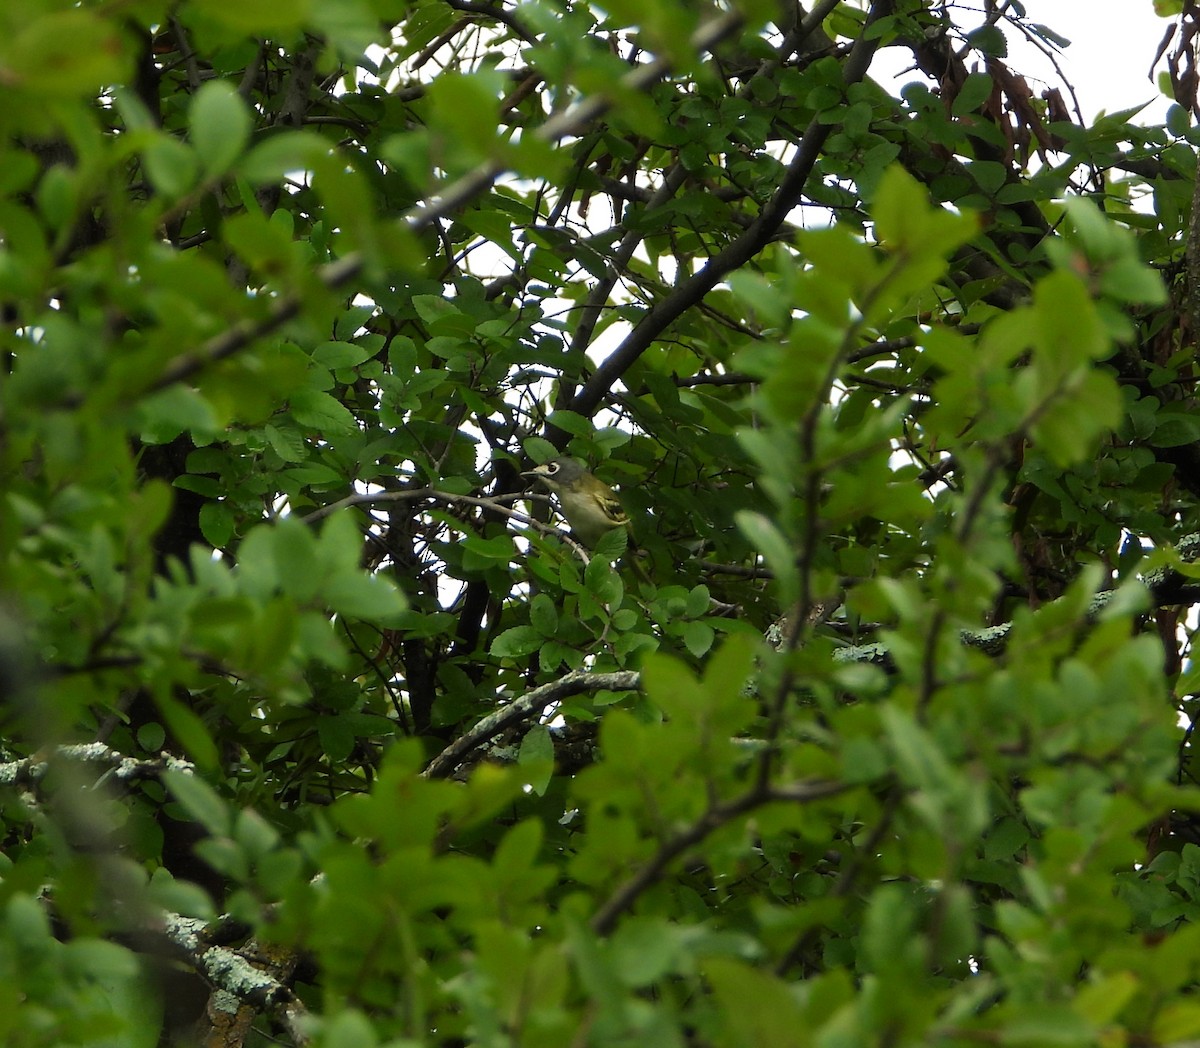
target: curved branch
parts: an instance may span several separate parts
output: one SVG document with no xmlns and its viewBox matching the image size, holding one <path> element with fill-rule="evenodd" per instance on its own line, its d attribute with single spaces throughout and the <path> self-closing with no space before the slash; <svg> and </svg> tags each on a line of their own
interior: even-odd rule
<svg viewBox="0 0 1200 1048">
<path fill-rule="evenodd" d="M 463 503 L 479 506 L 502 514 L 521 523 L 536 525 L 540 523 L 519 512 L 507 509 L 501 504 L 518 500 L 541 501 L 550 502 L 549 497 L 533 492 L 518 492 L 488 497 L 443 492 L 431 486 L 393 491 L 369 492 L 357 492 L 313 511 L 300 518 L 307 524 L 317 523 L 341 509 L 359 506 L 428 499 L 452 503 Z"/>
<path fill-rule="evenodd" d="M 605 935 L 612 931 L 619 917 L 633 905 L 639 895 L 652 885 L 671 862 L 704 840 L 707 836 L 739 816 L 771 802 L 805 803 L 835 795 L 849 788 L 847 784 L 831 780 L 776 787 L 756 785 L 742 795 L 724 803 L 713 804 L 690 825 L 663 843 L 651 859 L 613 892 L 591 919 L 590 927 L 596 934 Z"/>
<path fill-rule="evenodd" d="M 478 15 L 492 19 L 504 25 L 528 44 L 537 44 L 537 37 L 525 27 L 515 15 L 498 4 L 487 2 L 487 0 L 445 0 L 448 6 L 461 13 Z"/>
<path fill-rule="evenodd" d="M 558 680 L 531 690 L 496 712 L 484 718 L 430 761 L 421 776 L 428 778 L 446 778 L 458 768 L 469 753 L 510 726 L 537 715 L 557 701 L 578 694 L 603 690 L 612 691 L 634 691 L 640 687 L 640 673 L 633 671 L 595 673 L 577 670 L 569 673 Z"/>
<path fill-rule="evenodd" d="M 587 297 L 569 347 L 569 352 L 577 354 L 586 350 L 591 343 L 593 333 L 614 286 L 627 270 L 634 253 L 644 240 L 644 234 L 637 230 L 629 230 L 612 254 L 604 277 L 599 280 Z M 627 192 L 645 206 L 646 211 L 650 212 L 665 205 L 687 181 L 689 174 L 685 166 L 678 161 L 666 171 L 658 190 L 629 187 L 618 179 L 603 179 L 604 191 L 620 196 Z M 823 0 L 816 11 L 806 17 L 798 30 L 786 33 L 778 54 L 764 64 L 758 75 L 765 75 L 768 68 L 780 66 L 801 40 L 824 20 L 840 0 Z M 716 191 L 717 197 L 730 200 L 744 197 L 744 192 L 734 187 L 723 187 Z M 571 388 L 564 384 L 559 397 L 559 407 L 566 407 L 572 400 Z M 752 78 L 738 92 L 738 96 L 749 97 Z"/>
</svg>

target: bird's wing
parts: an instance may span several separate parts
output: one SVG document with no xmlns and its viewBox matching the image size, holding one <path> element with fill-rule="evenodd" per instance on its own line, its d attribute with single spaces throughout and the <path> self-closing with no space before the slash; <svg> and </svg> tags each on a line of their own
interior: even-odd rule
<svg viewBox="0 0 1200 1048">
<path fill-rule="evenodd" d="M 627 526 L 629 521 L 618 499 L 613 494 L 598 496 L 598 501 L 606 517 L 612 522 L 612 526 Z"/>
</svg>

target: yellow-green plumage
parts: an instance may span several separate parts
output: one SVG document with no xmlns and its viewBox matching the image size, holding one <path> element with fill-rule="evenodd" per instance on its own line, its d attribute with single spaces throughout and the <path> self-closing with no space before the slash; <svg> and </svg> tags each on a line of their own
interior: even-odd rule
<svg viewBox="0 0 1200 1048">
<path fill-rule="evenodd" d="M 575 537 L 583 544 L 591 549 L 608 532 L 619 527 L 630 528 L 629 521 L 612 489 L 589 472 L 579 460 L 564 457 L 549 461 L 523 474 L 535 478 L 555 496 L 561 512 Z"/>
</svg>

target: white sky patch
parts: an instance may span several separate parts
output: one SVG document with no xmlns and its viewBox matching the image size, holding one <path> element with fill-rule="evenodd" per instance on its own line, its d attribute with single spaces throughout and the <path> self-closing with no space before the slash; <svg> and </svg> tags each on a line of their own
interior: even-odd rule
<svg viewBox="0 0 1200 1048">
<path fill-rule="evenodd" d="M 1162 95 L 1149 73 L 1154 54 L 1173 20 L 1157 17 L 1149 0 L 1023 0 L 1031 20 L 1044 24 L 1071 41 L 1071 47 L 1064 49 L 1058 61 L 1069 82 L 1075 86 L 1085 121 L 1092 121 L 1101 111 L 1114 112 L 1150 102 L 1137 119 L 1143 122 L 1162 122 L 1171 101 Z M 1046 60 L 1035 53 L 1030 58 L 1030 71 L 1053 82 L 1054 73 Z M 1161 61 L 1155 72 L 1166 67 Z M 1024 62 L 1024 50 L 1017 53 Z"/>
</svg>

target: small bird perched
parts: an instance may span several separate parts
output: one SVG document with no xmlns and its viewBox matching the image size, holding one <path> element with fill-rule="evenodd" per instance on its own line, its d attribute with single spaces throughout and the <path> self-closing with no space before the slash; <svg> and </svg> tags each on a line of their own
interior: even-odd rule
<svg viewBox="0 0 1200 1048">
<path fill-rule="evenodd" d="M 568 523 L 574 536 L 584 545 L 592 549 L 605 534 L 616 528 L 630 529 L 630 524 L 614 491 L 591 473 L 580 460 L 568 457 L 558 457 L 521 474 L 535 478 L 556 497 L 561 513 Z"/>
</svg>

